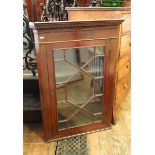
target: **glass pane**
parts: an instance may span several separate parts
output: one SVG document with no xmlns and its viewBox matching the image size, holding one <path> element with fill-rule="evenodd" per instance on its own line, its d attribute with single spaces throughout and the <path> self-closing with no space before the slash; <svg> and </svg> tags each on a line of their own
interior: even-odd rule
<svg viewBox="0 0 155 155">
<path fill-rule="evenodd" d="M 87 101 L 87 100 L 93 96 L 92 80 L 94 80 L 91 77 L 84 73 L 80 73 L 82 74 L 76 74 L 74 78 L 76 77 L 77 79 L 77 81 L 69 84 L 67 86 L 67 100 L 73 103 L 80 104 L 80 105 Z M 69 82 L 74 80 L 72 79 L 71 78 Z"/>
<path fill-rule="evenodd" d="M 102 113 L 102 96 L 98 96 L 100 97 L 95 97 L 83 108 L 89 111 L 93 114 L 100 113 Z"/>
<path fill-rule="evenodd" d="M 94 57 L 86 66 L 84 66 L 83 70 L 84 70 L 90 74 L 94 77 L 98 77 L 103 76 L 103 57 L 101 56 L 96 56 L 98 57 Z"/>
<path fill-rule="evenodd" d="M 69 76 L 70 77 L 74 74 L 78 73 L 79 71 L 78 69 L 73 66 L 69 64 L 65 61 L 57 61 L 59 62 L 55 62 L 55 70 L 56 80 L 56 84 L 65 83 L 68 78 L 69 80 Z"/>
<path fill-rule="evenodd" d="M 102 94 L 103 90 L 103 78 L 98 78 L 100 79 L 95 79 L 95 94 Z"/>
<path fill-rule="evenodd" d="M 94 121 L 96 122 L 97 121 L 101 121 L 102 119 L 102 107 L 103 103 L 102 96 L 99 96 L 95 97 L 83 108 L 91 112 L 94 116 Z"/>
<path fill-rule="evenodd" d="M 61 59 L 64 59 L 64 50 L 55 50 L 54 55 L 54 60 L 57 61 Z"/>
<path fill-rule="evenodd" d="M 61 85 L 62 84 L 56 86 L 57 90 L 56 96 L 57 94 L 57 101 L 65 101 L 65 95 L 66 97 L 65 93 L 65 89 L 66 87 L 64 86 L 67 86 L 63 84 Z"/>
<path fill-rule="evenodd" d="M 58 130 L 66 129 L 66 128 L 79 126 L 88 124 L 92 124 L 97 121 L 102 121 L 102 113 L 103 81 L 104 48 L 100 46 L 97 47 L 74 48 L 70 49 L 58 50 L 54 51 L 54 55 L 56 86 L 57 101 L 58 115 Z"/>
<path fill-rule="evenodd" d="M 86 64 L 86 62 L 94 56 L 94 48 L 92 47 L 88 47 L 90 48 L 80 48 L 70 49 L 66 49 L 66 59 L 79 67 L 81 67 Z"/>
<path fill-rule="evenodd" d="M 92 124 L 93 116 L 94 115 L 91 115 L 82 110 L 77 111 L 74 115 L 71 115 L 73 116 L 69 119 L 68 123 L 68 127 L 74 127 L 83 125 Z"/>
<path fill-rule="evenodd" d="M 95 54 L 98 55 L 104 55 L 104 47 L 102 46 L 96 46 L 95 49 Z"/>
<path fill-rule="evenodd" d="M 59 115 L 63 117 L 61 118 L 63 118 L 67 119 L 70 115 L 76 111 L 78 109 L 76 107 L 67 102 L 59 102 L 57 103 L 58 111 Z"/>
<path fill-rule="evenodd" d="M 103 121 L 102 120 L 102 113 L 98 114 L 97 113 L 94 117 L 94 121 L 97 122 Z"/>
<path fill-rule="evenodd" d="M 66 123 L 68 119 L 68 118 L 71 114 L 75 113 L 77 109 L 76 108 L 76 107 L 66 102 L 61 102 L 59 103 L 58 101 L 57 105 L 58 109 L 58 118 L 59 122 L 58 120 L 59 124 L 59 129 L 64 128 L 68 127 L 67 126 L 67 123 Z"/>
</svg>

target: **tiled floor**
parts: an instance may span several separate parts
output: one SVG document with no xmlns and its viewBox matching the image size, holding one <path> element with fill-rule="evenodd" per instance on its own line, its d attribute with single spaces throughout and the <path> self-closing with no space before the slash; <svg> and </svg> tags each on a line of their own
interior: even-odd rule
<svg viewBox="0 0 155 155">
<path fill-rule="evenodd" d="M 130 112 L 130 93 L 120 105 L 118 108 L 119 108 L 119 113 L 117 113 L 117 124 L 112 126 L 112 129 L 105 131 L 98 132 L 90 134 L 87 135 L 87 140 L 88 154 L 91 155 L 130 155 L 130 119 L 131 121 Z M 40 125 L 30 124 L 24 124 L 24 129 L 23 136 L 24 134 L 23 141 L 23 145 L 24 155 L 54 155 L 55 150 L 56 142 L 46 143 L 41 139 L 43 132 L 42 134 L 42 129 Z"/>
</svg>

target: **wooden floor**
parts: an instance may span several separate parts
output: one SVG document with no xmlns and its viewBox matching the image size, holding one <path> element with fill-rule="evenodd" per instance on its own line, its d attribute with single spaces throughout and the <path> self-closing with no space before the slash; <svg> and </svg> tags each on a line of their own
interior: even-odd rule
<svg viewBox="0 0 155 155">
<path fill-rule="evenodd" d="M 129 93 L 125 100 L 121 103 L 119 107 L 118 107 L 120 112 L 117 115 L 117 124 L 113 126 L 112 125 L 112 129 L 105 131 L 98 132 L 90 134 L 87 135 L 87 139 L 88 155 L 129 155 L 131 154 L 130 149 L 130 119 L 131 121 L 130 112 L 130 95 Z M 41 138 L 43 134 L 42 132 L 42 128 L 40 124 L 24 124 L 23 133 L 23 148 L 24 152 L 22 153 L 25 155 L 54 155 L 55 150 L 56 142 L 46 143 Z"/>
</svg>

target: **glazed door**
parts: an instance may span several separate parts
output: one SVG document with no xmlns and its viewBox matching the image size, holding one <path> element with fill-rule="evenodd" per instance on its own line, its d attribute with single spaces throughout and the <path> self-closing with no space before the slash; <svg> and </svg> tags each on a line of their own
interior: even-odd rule
<svg viewBox="0 0 155 155">
<path fill-rule="evenodd" d="M 54 58 L 54 65 L 56 84 L 55 82 L 56 88 L 57 112 L 58 118 L 58 131 L 62 130 L 75 127 L 91 124 L 102 121 L 102 117 L 103 111 L 102 113 L 103 95 L 103 85 L 104 57 L 104 46 L 97 46 L 95 47 L 88 47 L 72 48 L 57 50 L 53 50 Z"/>
<path fill-rule="evenodd" d="M 106 125 L 108 115 L 107 117 L 108 104 L 110 105 L 108 99 L 109 95 L 107 90 L 110 88 L 110 84 L 108 81 L 109 64 L 110 60 L 109 46 L 106 46 L 105 42 L 101 45 L 94 45 L 89 42 L 89 46 L 70 47 L 58 48 L 54 48 L 50 51 L 48 50 L 47 54 L 48 60 L 49 80 L 51 89 L 50 90 L 52 107 L 51 105 L 53 135 L 57 135 L 60 134 L 64 135 L 78 133 L 78 131 L 87 131 L 90 129 L 94 129 Z M 108 119 L 111 120 L 111 118 Z"/>
</svg>

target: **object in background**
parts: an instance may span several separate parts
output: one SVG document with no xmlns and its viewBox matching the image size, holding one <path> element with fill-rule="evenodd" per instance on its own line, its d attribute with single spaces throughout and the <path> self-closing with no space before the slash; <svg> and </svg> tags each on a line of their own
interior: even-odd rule
<svg viewBox="0 0 155 155">
<path fill-rule="evenodd" d="M 32 34 L 29 27 L 29 23 L 27 15 L 26 5 L 24 3 L 23 8 L 23 121 L 26 122 L 41 122 L 41 109 L 39 93 L 38 81 L 37 70 L 36 55 L 35 57 L 34 45 L 32 37 Z"/>
<path fill-rule="evenodd" d="M 125 0 L 127 1 L 123 1 L 123 7 L 131 7 L 131 0 Z"/>
<path fill-rule="evenodd" d="M 42 22 L 57 21 L 66 21 L 68 19 L 67 10 L 66 12 L 65 7 L 73 7 L 77 6 L 78 1 L 76 0 L 45 0 L 45 2 L 43 3 L 41 3 L 42 12 L 41 19 Z"/>
<path fill-rule="evenodd" d="M 121 0 L 101 0 L 101 6 L 104 7 L 121 7 L 123 5 L 123 1 Z"/>
<path fill-rule="evenodd" d="M 31 71 L 31 72 L 33 75 L 34 77 L 36 74 L 37 66 L 35 54 L 34 48 L 34 44 L 32 38 L 32 33 L 30 32 L 29 23 L 26 12 L 26 5 L 23 5 L 23 14 L 24 12 L 23 17 L 23 68 L 24 72 Z"/>
</svg>

